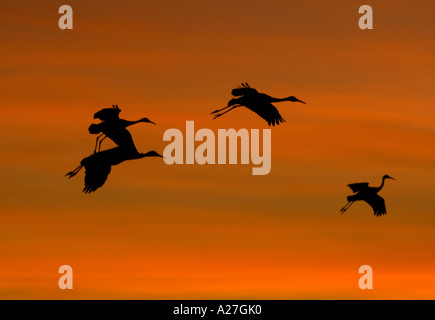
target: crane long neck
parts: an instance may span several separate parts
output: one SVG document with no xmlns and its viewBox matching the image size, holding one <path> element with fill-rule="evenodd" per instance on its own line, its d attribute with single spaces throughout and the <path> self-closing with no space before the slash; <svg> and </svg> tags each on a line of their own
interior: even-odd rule
<svg viewBox="0 0 435 320">
<path fill-rule="evenodd" d="M 289 99 L 287 98 L 278 98 L 270 97 L 271 102 L 279 102 L 286 101 Z"/>
<path fill-rule="evenodd" d="M 140 122 L 143 122 L 143 119 L 140 119 L 135 121 L 123 120 L 122 122 L 124 127 L 126 127 L 136 124 Z"/>
<path fill-rule="evenodd" d="M 377 189 L 378 192 L 383 188 L 385 181 L 386 178 L 384 176 L 382 179 L 382 183 L 381 184 Z"/>
</svg>

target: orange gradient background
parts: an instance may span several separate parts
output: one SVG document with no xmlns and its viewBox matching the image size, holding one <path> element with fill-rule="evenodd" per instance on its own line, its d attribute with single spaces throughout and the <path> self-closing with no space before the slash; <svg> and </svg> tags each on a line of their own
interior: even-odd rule
<svg viewBox="0 0 435 320">
<path fill-rule="evenodd" d="M 435 299 L 435 106 L 434 75 L 435 2 L 427 1 L 373 1 L 374 30 L 359 30 L 358 25 L 360 1 L 158 1 L 54 1 L 10 1 L 0 5 L 1 64 L 0 171 L 0 299 Z M 251 176 L 252 165 L 166 165 L 161 159 L 151 158 L 127 162 L 114 167 L 105 185 L 90 196 L 82 193 L 84 171 L 69 181 L 63 176 L 92 152 L 96 137 L 86 132 L 97 110 L 118 103 L 123 118 L 131 120 L 148 117 L 158 125 L 138 124 L 130 128 L 139 151 L 164 150 L 163 133 L 171 127 L 184 131 L 186 120 L 195 120 L 195 129 L 244 128 L 267 128 L 267 123 L 247 109 L 238 109 L 214 121 L 208 113 L 227 104 L 231 89 L 245 81 L 260 91 L 278 97 L 294 95 L 309 104 L 284 103 L 276 105 L 287 122 L 272 129 L 272 170 L 267 176 Z M 369 205 L 358 202 L 342 216 L 339 211 L 351 193 L 347 183 L 368 181 L 377 187 L 386 173 L 398 180 L 388 180 L 381 194 L 386 200 L 388 215 L 375 218 Z M 58 29 L 58 8 L 67 3 L 74 9 L 74 30 Z M 65 263 L 74 269 L 74 290 L 58 289 L 58 268 Z M 374 290 L 361 290 L 358 286 L 360 265 L 371 265 L 374 273 Z M 104 141 L 103 149 L 114 145 Z"/>
</svg>

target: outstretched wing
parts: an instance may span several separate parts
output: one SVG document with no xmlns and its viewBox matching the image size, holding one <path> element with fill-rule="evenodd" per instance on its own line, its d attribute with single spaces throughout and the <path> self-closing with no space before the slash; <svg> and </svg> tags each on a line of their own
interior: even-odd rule
<svg viewBox="0 0 435 320">
<path fill-rule="evenodd" d="M 110 164 L 99 161 L 94 162 L 89 164 L 90 165 L 85 165 L 85 186 L 83 190 L 84 193 L 89 193 L 93 192 L 102 186 L 103 186 L 111 170 Z"/>
<path fill-rule="evenodd" d="M 385 202 L 383 198 L 376 194 L 375 195 L 365 200 L 372 208 L 374 212 L 374 215 L 379 216 L 386 214 L 386 209 Z"/>
<path fill-rule="evenodd" d="M 348 187 L 354 192 L 358 192 L 364 190 L 368 188 L 369 183 L 355 183 L 351 184 L 348 184 Z"/>
<path fill-rule="evenodd" d="M 94 114 L 94 119 L 99 119 L 103 121 L 120 119 L 119 118 L 119 114 L 121 111 L 117 105 L 110 108 L 106 108 L 102 109 Z"/>
<path fill-rule="evenodd" d="M 231 94 L 236 97 L 241 96 L 247 95 L 258 94 L 258 91 L 255 89 L 250 87 L 248 83 L 241 83 L 242 87 L 239 87 L 232 90 Z"/>
<path fill-rule="evenodd" d="M 249 109 L 254 112 L 267 121 L 269 126 L 271 125 L 273 126 L 278 125 L 282 122 L 286 122 L 285 121 L 280 114 L 276 107 L 269 103 L 265 104 L 258 104 L 246 106 Z"/>
</svg>

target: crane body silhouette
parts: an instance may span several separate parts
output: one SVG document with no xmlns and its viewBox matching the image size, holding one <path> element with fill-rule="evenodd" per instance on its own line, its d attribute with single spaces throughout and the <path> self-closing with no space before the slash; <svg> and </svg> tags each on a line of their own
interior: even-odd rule
<svg viewBox="0 0 435 320">
<path fill-rule="evenodd" d="M 356 194 L 346 197 L 348 202 L 339 212 L 343 213 L 356 201 L 364 201 L 370 205 L 374 211 L 374 215 L 379 216 L 386 214 L 386 208 L 384 199 L 377 194 L 383 187 L 386 179 L 394 179 L 388 175 L 384 175 L 382 179 L 382 184 L 378 187 L 369 187 L 369 183 L 358 183 L 348 184 L 349 188 Z"/>
<path fill-rule="evenodd" d="M 100 150 L 101 144 L 106 137 L 108 137 L 116 144 L 120 147 L 131 149 L 137 152 L 137 150 L 135 146 L 130 132 L 126 128 L 134 124 L 142 122 L 156 124 L 147 118 L 143 118 L 136 121 L 130 121 L 118 118 L 121 111 L 117 105 L 112 108 L 106 108 L 101 110 L 94 114 L 94 119 L 99 119 L 103 121 L 98 124 L 91 124 L 88 130 L 92 134 L 101 134 L 97 137 L 94 152 L 95 153 Z"/>
<path fill-rule="evenodd" d="M 267 121 L 269 126 L 275 126 L 285 121 L 280 114 L 276 107 L 271 103 L 286 101 L 305 103 L 293 96 L 282 98 L 275 98 L 263 93 L 259 93 L 256 89 L 250 87 L 248 83 L 242 83 L 242 86 L 232 90 L 232 95 L 238 98 L 231 99 L 226 107 L 210 112 L 214 115 L 213 119 L 215 119 L 238 107 L 245 107 L 254 112 L 262 118 Z"/>
<path fill-rule="evenodd" d="M 111 167 L 128 160 L 140 159 L 146 157 L 161 157 L 163 156 L 154 151 L 150 151 L 144 154 L 136 152 L 132 150 L 120 147 L 116 147 L 111 149 L 95 153 L 83 159 L 82 160 L 77 168 L 67 173 L 66 176 L 70 178 L 74 177 L 84 166 L 85 170 L 85 186 L 83 190 L 84 193 L 90 193 L 95 191 L 99 188 L 103 186 L 107 179 L 107 178 L 111 171 Z"/>
</svg>

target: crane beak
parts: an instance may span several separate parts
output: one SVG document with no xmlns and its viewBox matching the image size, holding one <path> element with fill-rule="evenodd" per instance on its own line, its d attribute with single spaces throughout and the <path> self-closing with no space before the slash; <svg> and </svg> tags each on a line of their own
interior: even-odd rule
<svg viewBox="0 0 435 320">
<path fill-rule="evenodd" d="M 303 101 L 302 101 L 298 99 L 297 98 L 297 102 L 299 102 L 305 104 L 307 103 Z"/>
</svg>

